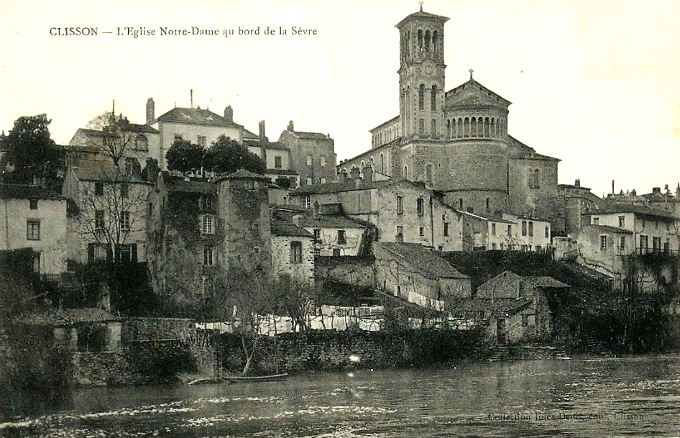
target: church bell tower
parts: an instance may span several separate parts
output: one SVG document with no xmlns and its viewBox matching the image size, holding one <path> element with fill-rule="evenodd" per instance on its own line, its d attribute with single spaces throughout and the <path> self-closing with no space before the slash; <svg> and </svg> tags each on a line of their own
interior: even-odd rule
<svg viewBox="0 0 680 438">
<path fill-rule="evenodd" d="M 402 137 L 406 140 L 413 138 L 444 139 L 446 130 L 444 124 L 445 88 L 444 40 L 444 25 L 449 18 L 424 12 L 421 5 L 420 11 L 409 15 L 396 25 L 400 32 L 399 105 Z"/>
</svg>

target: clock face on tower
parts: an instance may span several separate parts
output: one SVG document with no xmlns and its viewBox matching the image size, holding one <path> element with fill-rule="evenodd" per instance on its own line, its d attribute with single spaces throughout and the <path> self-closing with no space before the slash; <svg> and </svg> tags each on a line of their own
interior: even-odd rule
<svg viewBox="0 0 680 438">
<path fill-rule="evenodd" d="M 423 64 L 422 71 L 429 76 L 432 75 L 435 70 L 435 66 L 433 62 L 428 60 L 429 61 L 424 62 Z"/>
</svg>

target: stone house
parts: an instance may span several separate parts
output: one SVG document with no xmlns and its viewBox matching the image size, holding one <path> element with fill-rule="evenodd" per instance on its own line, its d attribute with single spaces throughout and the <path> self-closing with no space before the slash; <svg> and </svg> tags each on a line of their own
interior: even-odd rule
<svg viewBox="0 0 680 438">
<path fill-rule="evenodd" d="M 212 287 L 215 276 L 235 268 L 268 274 L 272 271 L 271 230 L 268 191 L 269 182 L 267 178 L 244 170 L 210 180 L 173 177 L 168 172 L 161 172 L 149 198 L 148 210 L 150 214 L 149 231 L 151 252 L 149 265 L 154 289 L 160 293 L 169 293 L 170 289 L 178 287 L 186 294 L 199 296 L 206 293 L 206 289 Z"/>
<path fill-rule="evenodd" d="M 564 224 L 558 235 L 566 235 L 572 233 L 586 225 L 584 220 L 590 212 L 596 212 L 602 206 L 604 201 L 600 198 L 592 193 L 590 188 L 581 186 L 580 180 L 576 179 L 574 185 L 564 184 L 558 184 L 558 200 L 556 204 L 556 212 L 562 212 L 562 215 Z"/>
<path fill-rule="evenodd" d="M 535 217 L 518 216 L 510 214 L 503 214 L 503 218 L 515 224 L 511 229 L 511 235 L 506 246 L 510 245 L 512 250 L 529 251 L 544 251 L 551 247 L 551 222 L 548 220 L 539 219 Z"/>
<path fill-rule="evenodd" d="M 334 140 L 328 134 L 300 131 L 295 130 L 292 119 L 286 128 L 279 136 L 278 143 L 286 147 L 289 152 L 290 168 L 298 172 L 301 185 L 323 184 L 334 180 L 336 175 L 335 167 L 337 158 L 334 149 Z"/>
<path fill-rule="evenodd" d="M 123 132 L 122 131 L 121 148 L 125 149 L 123 155 L 126 159 L 136 159 L 137 165 L 142 166 L 146 163 L 147 158 L 160 159 L 160 134 L 158 130 L 150 126 L 131 123 L 127 123 Z M 79 128 L 71 139 L 69 143 L 65 148 L 69 156 L 81 153 L 87 153 L 87 160 L 104 161 L 110 161 L 110 156 L 103 148 L 103 142 L 104 135 L 103 131 L 96 129 Z"/>
<path fill-rule="evenodd" d="M 611 278 L 613 287 L 618 289 L 632 287 L 641 292 L 650 292 L 662 290 L 667 284 L 677 284 L 678 220 L 670 213 L 643 206 L 617 204 L 587 215 L 591 223 L 570 234 L 569 240 L 562 242 L 560 253 L 582 265 L 595 270 Z"/>
<path fill-rule="evenodd" d="M 314 235 L 303 228 L 295 225 L 289 221 L 278 217 L 274 214 L 272 217 L 271 230 L 272 235 L 271 240 L 272 262 L 274 275 L 278 277 L 285 276 L 304 283 L 314 284 L 315 249 L 314 240 Z"/>
<path fill-rule="evenodd" d="M 481 285 L 476 290 L 475 296 L 471 301 L 458 301 L 455 311 L 488 323 L 489 334 L 500 344 L 511 343 L 536 339 L 548 339 L 552 336 L 554 329 L 553 315 L 548 303 L 548 296 L 552 293 L 558 293 L 569 286 L 550 277 L 544 276 L 537 277 L 527 276 L 521 276 L 509 271 L 505 271 Z"/>
<path fill-rule="evenodd" d="M 442 251 L 457 251 L 467 249 L 463 233 L 463 221 L 461 213 L 444 202 L 442 194 L 427 188 L 424 184 L 402 179 L 395 179 L 380 181 L 372 181 L 372 171 L 367 167 L 363 180 L 359 177 L 359 173 L 356 169 L 351 176 L 353 180 L 323 185 L 303 186 L 290 193 L 291 203 L 310 208 L 319 205 L 340 204 L 345 215 L 362 220 L 375 226 L 378 234 L 377 240 L 383 242 L 417 243 Z"/>
<path fill-rule="evenodd" d="M 292 218 L 294 224 L 303 228 L 315 236 L 315 254 L 319 256 L 357 256 L 362 255 L 366 241 L 370 236 L 368 232 L 370 225 L 364 221 L 346 216 L 340 204 L 329 204 L 319 206 L 315 204 L 313 211 L 306 214 L 297 215 Z"/>
<path fill-rule="evenodd" d="M 287 189 L 289 188 L 293 189 L 300 186 L 300 175 L 296 170 L 292 168 L 291 157 L 291 152 L 286 145 L 278 142 L 270 142 L 265 133 L 265 121 L 260 121 L 259 126 L 259 134 L 257 135 L 244 128 L 243 144 L 247 147 L 250 152 L 255 154 L 263 160 L 266 166 L 265 177 L 270 178 L 273 183 L 278 184 Z"/>
<path fill-rule="evenodd" d="M 39 186 L 12 184 L 0 184 L 0 223 L 2 223 L 2 232 L 0 232 L 0 250 L 11 250 L 23 248 L 31 248 L 36 254 L 34 262 L 34 270 L 49 278 L 57 277 L 66 270 L 67 200 L 55 192 Z"/>
<path fill-rule="evenodd" d="M 373 247 L 375 261 L 374 266 L 376 289 L 420 306 L 440 310 L 445 310 L 448 301 L 471 297 L 471 281 L 470 277 L 459 272 L 444 259 L 432 250 L 415 243 L 374 242 Z"/>
<path fill-rule="evenodd" d="M 147 200 L 151 184 L 141 178 L 140 168 L 136 166 L 115 166 L 109 162 L 88 160 L 83 160 L 70 165 L 67 169 L 62 188 L 62 195 L 73 202 L 73 207 L 70 211 L 67 220 L 67 250 L 69 259 L 81 263 L 90 262 L 99 259 L 112 259 L 131 262 L 146 262 L 147 226 Z"/>
</svg>

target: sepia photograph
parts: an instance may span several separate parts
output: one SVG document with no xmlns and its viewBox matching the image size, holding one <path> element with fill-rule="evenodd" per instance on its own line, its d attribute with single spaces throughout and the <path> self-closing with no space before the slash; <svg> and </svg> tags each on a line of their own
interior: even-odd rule
<svg viewBox="0 0 680 438">
<path fill-rule="evenodd" d="M 208 437 L 679 436 L 680 427 L 680 2 L 669 0 L 250 0 L 96 0 L 0 0 L 0 437 Z"/>
</svg>

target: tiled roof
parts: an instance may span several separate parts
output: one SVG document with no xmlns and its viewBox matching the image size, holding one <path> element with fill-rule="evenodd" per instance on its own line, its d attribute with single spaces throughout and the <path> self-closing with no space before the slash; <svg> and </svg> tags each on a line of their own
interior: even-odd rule
<svg viewBox="0 0 680 438">
<path fill-rule="evenodd" d="M 372 133 L 382 127 L 394 122 L 400 118 L 399 114 L 391 119 L 382 123 L 371 129 L 368 131 Z"/>
<path fill-rule="evenodd" d="M 240 169 L 224 177 L 230 179 L 264 179 L 269 180 L 263 175 L 259 174 L 248 171 L 244 169 Z"/>
<path fill-rule="evenodd" d="M 381 242 L 380 244 L 389 251 L 405 259 L 423 273 L 436 278 L 453 278 L 466 279 L 470 277 L 463 274 L 458 271 L 439 255 L 430 249 L 416 243 L 407 243 Z"/>
<path fill-rule="evenodd" d="M 652 216 L 672 220 L 676 220 L 677 218 L 668 212 L 641 205 L 617 204 L 606 204 L 603 209 L 589 214 L 592 215 L 599 215 L 623 213 L 634 213 L 639 215 Z"/>
<path fill-rule="evenodd" d="M 570 286 L 553 278 L 549 276 L 529 276 L 527 277 L 523 277 L 523 281 L 535 287 L 544 288 L 569 288 Z"/>
<path fill-rule="evenodd" d="M 267 169 L 265 174 L 284 175 L 288 175 L 293 176 L 298 175 L 300 174 L 296 171 L 291 169 Z"/>
<path fill-rule="evenodd" d="M 342 215 L 325 215 L 311 216 L 307 215 L 299 219 L 300 226 L 307 228 L 357 228 L 362 229 L 366 227 L 367 223 L 363 221 Z"/>
<path fill-rule="evenodd" d="M 463 299 L 455 301 L 452 306 L 452 313 L 459 315 L 472 312 L 489 312 L 495 315 L 506 315 L 513 314 L 531 305 L 532 300 L 528 299 L 500 298 L 489 299 L 483 298 L 471 298 L 469 299 Z"/>
<path fill-rule="evenodd" d="M 55 192 L 46 188 L 31 185 L 15 184 L 0 184 L 0 199 L 33 199 L 56 200 L 65 200 L 62 196 Z"/>
<path fill-rule="evenodd" d="M 305 139 L 324 140 L 331 138 L 325 134 L 315 132 L 293 131 L 287 131 L 289 132 L 293 135 L 299 138 Z"/>
<path fill-rule="evenodd" d="M 408 20 L 415 18 L 426 19 L 435 19 L 442 22 L 446 22 L 450 18 L 443 16 L 437 15 L 425 12 L 421 10 L 415 13 L 410 14 L 399 22 L 395 27 L 399 28 L 402 24 Z"/>
<path fill-rule="evenodd" d="M 271 222 L 271 234 L 278 236 L 305 237 L 312 238 L 313 235 L 304 229 L 295 225 L 284 220 L 276 219 L 273 218 Z"/>
<path fill-rule="evenodd" d="M 535 159 L 547 161 L 561 161 L 559 159 L 537 153 L 534 149 L 521 142 L 508 134 L 508 142 L 511 149 L 510 154 L 510 158 L 521 159 Z"/>
<path fill-rule="evenodd" d="M 471 79 L 464 83 L 446 92 L 446 97 L 458 93 L 467 87 L 469 88 L 470 85 L 475 85 L 481 90 L 485 92 L 489 95 L 500 100 L 507 105 L 511 105 L 511 102 L 484 86 L 482 84 L 471 78 Z"/>
<path fill-rule="evenodd" d="M 591 224 L 593 225 L 587 225 L 587 227 L 597 228 L 598 229 L 602 231 L 605 231 L 620 234 L 632 234 L 634 233 L 630 230 L 620 228 L 604 225 L 597 225 Z"/>
<path fill-rule="evenodd" d="M 473 213 L 461 211 L 459 212 L 467 216 L 476 217 L 487 221 L 494 222 L 510 224 L 514 224 L 516 223 L 502 218 L 490 215 L 486 215 L 477 213 Z M 449 206 L 455 210 L 456 210 L 456 208 L 452 206 Z"/>
<path fill-rule="evenodd" d="M 142 133 L 158 133 L 160 132 L 156 129 L 150 126 L 146 125 L 136 124 L 130 123 L 128 128 L 126 131 Z"/>
<path fill-rule="evenodd" d="M 134 174 L 130 175 L 125 174 L 123 167 L 118 169 L 111 163 L 102 161 L 88 160 L 82 160 L 77 165 L 71 166 L 71 168 L 80 181 L 112 181 L 115 177 L 120 177 L 118 182 L 145 183 L 148 183 Z"/>
<path fill-rule="evenodd" d="M 175 108 L 158 117 L 157 121 L 161 122 L 172 123 L 190 124 L 210 126 L 214 126 L 240 128 L 241 126 L 217 114 L 205 109 L 193 108 Z"/>
<path fill-rule="evenodd" d="M 171 192 L 199 193 L 204 194 L 217 193 L 217 187 L 215 183 L 204 181 L 186 181 L 182 178 L 176 177 L 168 177 L 163 179 L 168 191 Z"/>
</svg>

